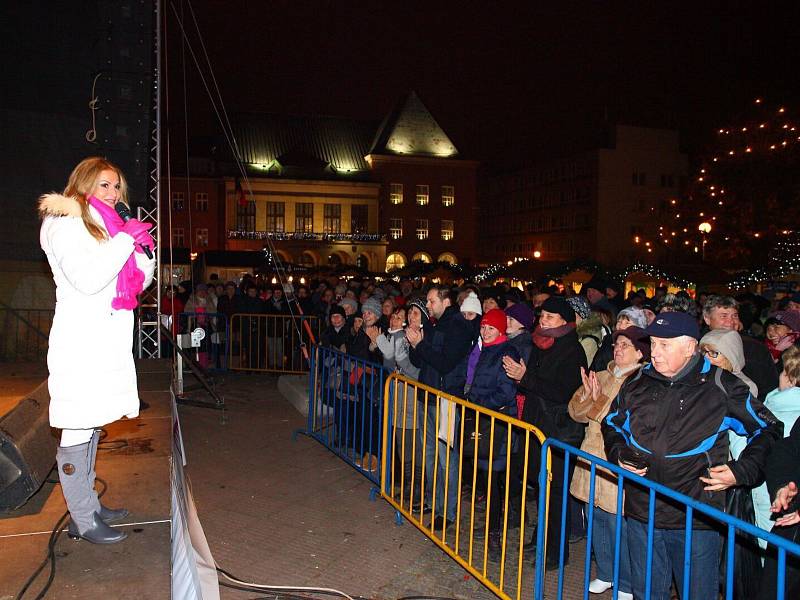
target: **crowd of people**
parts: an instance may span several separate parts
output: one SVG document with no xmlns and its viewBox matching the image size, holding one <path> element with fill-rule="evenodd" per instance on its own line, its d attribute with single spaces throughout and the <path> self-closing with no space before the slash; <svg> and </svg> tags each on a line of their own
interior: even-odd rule
<svg viewBox="0 0 800 600">
<path fill-rule="evenodd" d="M 724 511 L 733 489 L 751 496 L 755 523 L 784 537 L 800 541 L 797 499 L 798 464 L 771 458 L 797 451 L 800 405 L 800 293 L 771 300 L 749 293 L 735 297 L 658 289 L 651 298 L 642 290 L 631 290 L 625 298 L 615 283 L 594 277 L 576 293 L 562 286 L 514 288 L 502 283 L 489 287 L 468 283 L 457 288 L 405 278 L 399 281 L 333 277 L 297 287 L 288 302 L 281 287 L 260 285 L 253 279 L 216 286 L 216 300 L 210 301 L 219 313 L 311 314 L 325 323 L 318 343 L 400 373 L 423 384 L 535 425 L 545 434 Z M 404 456 L 407 480 L 412 462 L 424 469 L 425 486 L 413 505 L 424 513 L 435 507 L 433 527 L 443 532 L 455 522 L 458 496 L 458 442 L 441 433 L 441 404 L 433 395 L 418 395 L 418 410 L 394 417 L 394 431 L 417 436 L 416 457 Z M 563 453 L 553 452 L 546 569 L 558 568 L 558 546 L 561 535 L 563 489 L 569 491 L 565 536 L 574 542 L 586 535 L 590 481 L 588 463 L 573 460 L 565 474 Z M 626 483 L 618 591 L 620 598 L 644 598 L 649 514 L 649 491 Z M 669 599 L 674 577 L 680 590 L 683 576 L 686 511 L 660 496 L 655 504 L 652 597 Z M 594 499 L 592 547 L 597 569 L 589 591 L 600 594 L 612 586 L 617 505 L 617 477 L 598 467 Z M 716 525 L 696 515 L 692 527 L 691 597 L 716 597 L 722 539 Z M 522 485 L 536 486 L 540 457 L 535 450 L 523 457 L 516 439 L 510 447 L 496 434 L 493 465 L 481 454 L 478 468 L 488 472 L 510 462 L 507 527 L 518 526 Z M 489 560 L 499 561 L 504 505 L 495 500 L 474 536 L 480 538 L 486 523 Z M 764 574 L 763 583 L 751 578 L 755 595 L 775 591 L 775 555 L 766 548 L 758 563 Z M 499 499 L 506 478 L 497 476 L 475 497 Z M 798 589 L 798 570 L 790 563 L 790 589 Z M 363 468 L 375 468 L 373 457 L 364 457 Z M 535 532 L 523 550 L 535 551 Z M 527 462 L 528 481 L 522 481 L 523 466 Z"/>
</svg>

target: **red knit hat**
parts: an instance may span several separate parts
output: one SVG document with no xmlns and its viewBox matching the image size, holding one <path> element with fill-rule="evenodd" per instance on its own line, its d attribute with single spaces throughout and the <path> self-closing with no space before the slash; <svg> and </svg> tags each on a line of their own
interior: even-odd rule
<svg viewBox="0 0 800 600">
<path fill-rule="evenodd" d="M 506 315 L 503 310 L 497 308 L 489 310 L 486 314 L 484 314 L 481 320 L 481 325 L 487 324 L 494 327 L 502 334 L 506 334 L 507 324 Z"/>
</svg>

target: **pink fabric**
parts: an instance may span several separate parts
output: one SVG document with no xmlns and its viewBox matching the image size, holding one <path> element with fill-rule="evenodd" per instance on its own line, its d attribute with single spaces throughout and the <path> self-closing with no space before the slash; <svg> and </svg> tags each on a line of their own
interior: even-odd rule
<svg viewBox="0 0 800 600">
<path fill-rule="evenodd" d="M 133 250 L 117 276 L 116 290 L 117 294 L 112 301 L 112 308 L 116 310 L 133 310 L 137 305 L 137 295 L 142 292 L 144 280 L 144 273 L 138 268 Z M 122 219 L 116 212 L 114 208 L 106 204 L 92 195 L 88 201 L 100 214 L 110 237 L 113 237 L 122 230 L 124 223 Z"/>
</svg>

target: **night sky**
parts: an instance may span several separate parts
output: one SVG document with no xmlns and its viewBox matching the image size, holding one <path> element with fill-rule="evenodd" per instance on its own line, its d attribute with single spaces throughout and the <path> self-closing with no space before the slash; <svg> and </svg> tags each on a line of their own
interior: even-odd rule
<svg viewBox="0 0 800 600">
<path fill-rule="evenodd" d="M 497 170 L 594 144 L 604 121 L 679 128 L 686 150 L 698 152 L 713 138 L 713 131 L 745 115 L 755 97 L 800 110 L 797 10 L 786 4 L 737 3 L 529 2 L 488 8 L 489 3 L 375 2 L 279 2 L 250 0 L 194 1 L 194 8 L 228 110 L 335 115 L 380 121 L 400 97 L 414 88 L 465 157 L 478 159 Z M 187 70 L 190 94 L 189 121 L 193 135 L 218 134 L 193 64 L 187 53 Z M 174 14 L 169 7 L 172 33 L 169 37 L 171 121 L 180 121 L 181 83 L 180 46 Z M 186 28 L 194 28 L 187 8 L 183 9 Z"/>
</svg>

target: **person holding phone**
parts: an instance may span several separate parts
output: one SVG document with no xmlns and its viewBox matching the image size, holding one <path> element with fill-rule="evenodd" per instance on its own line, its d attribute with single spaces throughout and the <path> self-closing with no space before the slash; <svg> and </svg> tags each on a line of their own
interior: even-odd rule
<svg viewBox="0 0 800 600">
<path fill-rule="evenodd" d="M 783 424 L 752 395 L 746 384 L 734 375 L 713 365 L 698 350 L 699 327 L 696 320 L 685 312 L 660 313 L 645 331 L 651 338 L 651 362 L 623 384 L 602 426 L 606 453 L 610 462 L 724 511 L 725 494 L 719 493 L 734 485 L 752 486 L 760 481 L 767 458 L 775 441 L 783 437 Z M 652 600 L 669 600 L 673 576 L 680 590 L 683 584 L 686 514 L 685 507 L 656 495 L 652 563 Z M 690 594 L 691 598 L 716 598 L 719 591 L 719 569 L 720 535 L 707 520 L 695 517 L 692 524 Z M 639 485 L 627 485 L 625 498 L 633 593 L 635 598 L 644 598 L 648 550 L 649 490 Z M 729 460 L 729 428 L 746 435 L 752 440 L 737 460 Z"/>
</svg>

